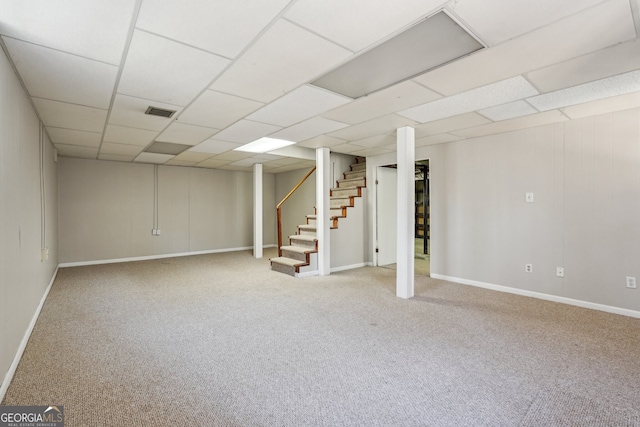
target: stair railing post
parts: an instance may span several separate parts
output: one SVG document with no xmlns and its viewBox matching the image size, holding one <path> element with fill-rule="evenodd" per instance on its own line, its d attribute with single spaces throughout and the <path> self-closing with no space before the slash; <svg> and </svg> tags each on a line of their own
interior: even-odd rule
<svg viewBox="0 0 640 427">
<path fill-rule="evenodd" d="M 294 187 L 280 202 L 277 206 L 276 212 L 277 216 L 277 223 L 278 245 L 278 256 L 282 256 L 282 230 L 281 211 L 281 207 L 286 200 L 297 190 L 316 169 L 316 167 L 313 167 Z"/>
</svg>

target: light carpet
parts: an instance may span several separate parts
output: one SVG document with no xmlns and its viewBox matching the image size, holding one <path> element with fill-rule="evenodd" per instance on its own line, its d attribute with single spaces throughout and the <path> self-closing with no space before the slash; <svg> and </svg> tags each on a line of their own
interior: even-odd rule
<svg viewBox="0 0 640 427">
<path fill-rule="evenodd" d="M 269 270 L 268 257 L 276 255 L 268 249 L 263 259 L 253 259 L 248 251 L 149 261 L 60 269 L 3 404 L 8 405 L 64 405 L 68 426 L 178 425 L 201 426 L 423 426 L 638 425 L 637 407 L 640 400 L 640 320 L 416 276 L 416 297 L 406 301 L 395 297 L 395 271 L 371 266 L 321 277 L 294 278 Z"/>
</svg>

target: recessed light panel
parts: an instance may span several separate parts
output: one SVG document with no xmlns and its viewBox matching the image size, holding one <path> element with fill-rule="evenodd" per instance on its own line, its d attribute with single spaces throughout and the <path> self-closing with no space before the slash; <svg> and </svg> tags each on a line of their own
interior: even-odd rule
<svg viewBox="0 0 640 427">
<path fill-rule="evenodd" d="M 296 143 L 295 142 L 286 140 L 264 137 L 250 143 L 234 149 L 236 151 L 240 151 L 258 153 L 264 153 L 291 145 Z"/>
<path fill-rule="evenodd" d="M 483 45 L 466 31 L 444 12 L 439 12 L 380 45 L 359 56 L 315 81 L 312 84 L 352 98 L 358 98 L 413 77 L 482 49 Z"/>
<path fill-rule="evenodd" d="M 161 142 L 155 142 L 143 151 L 150 153 L 165 154 L 177 155 L 192 147 L 189 145 L 177 144 L 173 143 Z"/>
</svg>

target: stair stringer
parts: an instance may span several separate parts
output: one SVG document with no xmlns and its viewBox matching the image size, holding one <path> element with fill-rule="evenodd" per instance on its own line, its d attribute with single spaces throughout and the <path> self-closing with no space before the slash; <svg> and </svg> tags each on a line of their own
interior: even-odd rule
<svg viewBox="0 0 640 427">
<path fill-rule="evenodd" d="M 369 234 L 366 229 L 368 224 L 366 207 L 368 199 L 367 188 L 362 187 L 362 197 L 354 197 L 354 207 L 349 207 L 347 216 L 339 219 L 338 227 L 330 231 L 331 258 L 330 262 L 331 270 L 344 270 L 354 268 L 358 268 L 369 264 L 368 262 Z"/>
</svg>

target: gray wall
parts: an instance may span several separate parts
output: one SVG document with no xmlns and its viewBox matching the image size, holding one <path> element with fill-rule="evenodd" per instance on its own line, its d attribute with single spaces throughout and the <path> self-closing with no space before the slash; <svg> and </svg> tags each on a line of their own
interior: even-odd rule
<svg viewBox="0 0 640 427">
<path fill-rule="evenodd" d="M 315 194 L 316 176 L 315 171 L 302 185 L 282 206 L 282 237 L 283 245 L 289 245 L 288 235 L 289 236 L 297 233 L 297 226 L 306 223 L 305 215 L 314 214 L 314 208 L 316 204 Z M 275 184 L 276 204 L 280 202 L 310 170 L 311 168 L 304 169 L 280 173 L 275 175 Z M 274 223 L 274 228 L 277 227 Z"/>
<path fill-rule="evenodd" d="M 3 382 L 38 306 L 55 272 L 58 262 L 57 245 L 57 175 L 52 146 L 45 134 L 43 145 L 45 213 L 43 228 L 42 216 L 40 158 L 40 129 L 39 120 L 2 50 L 0 49 L 0 289 L 0 377 Z M 49 259 L 41 263 L 41 249 L 42 243 L 49 247 L 50 253 Z M 42 228 L 46 230 L 43 240 Z"/>
<path fill-rule="evenodd" d="M 59 164 L 60 198 L 60 263 L 68 263 L 232 249 L 252 246 L 253 184 L 252 173 L 206 169 L 67 158 L 61 158 Z M 275 183 L 273 175 L 263 174 L 264 245 L 275 244 L 273 229 L 275 221 Z M 158 175 L 157 226 L 161 231 L 160 236 L 153 236 L 154 221 L 155 167 Z"/>
<path fill-rule="evenodd" d="M 625 285 L 625 276 L 640 277 L 640 124 L 640 110 L 635 109 L 551 125 L 416 149 L 416 159 L 431 158 L 432 219 L 431 268 L 432 274 L 502 286 L 632 310 L 640 311 L 640 289 L 628 289 Z M 372 165 L 389 163 L 390 155 L 368 159 Z M 534 203 L 525 203 L 525 192 L 534 192 Z M 565 267 L 565 278 L 556 277 L 557 266 Z M 524 273 L 526 263 L 533 263 L 533 273 Z"/>
</svg>

